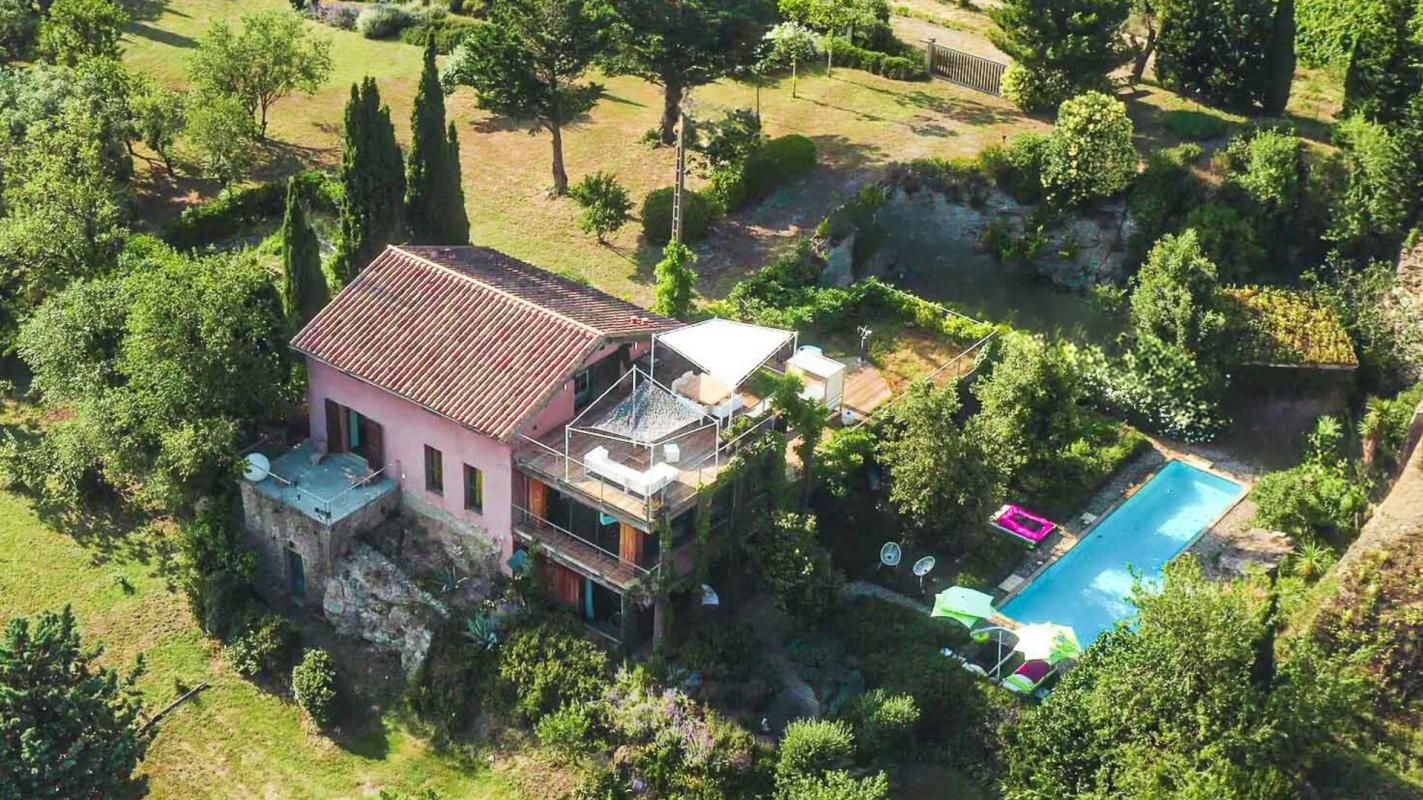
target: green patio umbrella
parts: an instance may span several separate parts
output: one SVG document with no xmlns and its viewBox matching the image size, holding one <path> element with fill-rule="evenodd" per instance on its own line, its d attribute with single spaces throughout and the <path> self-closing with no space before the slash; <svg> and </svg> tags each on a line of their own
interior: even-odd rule
<svg viewBox="0 0 1423 800">
<path fill-rule="evenodd" d="M 936 597 L 930 616 L 951 618 L 971 629 L 978 621 L 995 613 L 992 596 L 982 592 L 960 586 L 953 586 L 939 593 Z"/>
<path fill-rule="evenodd" d="M 1051 623 L 1038 623 L 1019 628 L 1014 631 L 1018 641 L 1014 648 L 1029 660 L 1042 660 L 1055 664 L 1067 659 L 1075 658 L 1081 655 L 1082 648 L 1072 627 Z"/>
</svg>

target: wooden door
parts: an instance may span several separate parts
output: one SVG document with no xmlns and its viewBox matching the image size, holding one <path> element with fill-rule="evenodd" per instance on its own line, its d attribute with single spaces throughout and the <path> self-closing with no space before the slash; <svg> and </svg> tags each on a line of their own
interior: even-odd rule
<svg viewBox="0 0 1423 800">
<path fill-rule="evenodd" d="M 383 433 L 383 426 L 363 415 L 359 417 L 361 448 L 371 470 L 378 471 L 384 468 Z"/>
<path fill-rule="evenodd" d="M 346 409 L 328 397 L 325 401 L 327 452 L 332 454 L 346 452 L 348 440 L 345 423 Z"/>
<path fill-rule="evenodd" d="M 620 523 L 620 541 L 619 556 L 622 561 L 641 566 L 644 550 L 644 536 L 643 532 L 625 523 Z"/>
</svg>

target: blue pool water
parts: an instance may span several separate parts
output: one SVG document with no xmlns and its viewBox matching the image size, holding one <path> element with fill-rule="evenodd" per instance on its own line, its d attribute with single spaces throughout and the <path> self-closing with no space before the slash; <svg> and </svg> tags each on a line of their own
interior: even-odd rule
<svg viewBox="0 0 1423 800">
<path fill-rule="evenodd" d="M 1073 626 L 1084 648 L 1116 623 L 1135 614 L 1135 607 L 1129 600 L 1135 572 L 1148 582 L 1158 580 L 1167 564 L 1245 493 L 1241 485 L 1179 461 L 1171 461 L 1136 493 L 1100 522 L 1087 536 L 999 610 L 1005 615 L 1024 623 L 1051 622 Z"/>
</svg>

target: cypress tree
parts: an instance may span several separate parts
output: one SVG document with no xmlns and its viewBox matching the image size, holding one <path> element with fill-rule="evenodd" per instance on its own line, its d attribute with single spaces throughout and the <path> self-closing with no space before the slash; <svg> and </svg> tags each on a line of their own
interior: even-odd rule
<svg viewBox="0 0 1423 800">
<path fill-rule="evenodd" d="M 406 202 L 408 223 L 412 241 L 418 244 L 466 244 L 469 239 L 469 227 L 464 205 L 457 134 L 453 124 L 446 125 L 444 97 L 436 67 L 436 47 L 432 36 L 425 51 L 424 66 L 412 113 L 412 137 L 406 176 Z"/>
<path fill-rule="evenodd" d="M 368 77 L 359 86 L 354 84 L 345 112 L 345 143 L 339 177 L 344 189 L 340 218 L 340 233 L 332 269 L 334 277 L 344 286 L 388 244 L 399 239 L 403 228 L 405 180 L 401 151 L 396 141 L 388 107 L 383 106 L 374 80 Z"/>
<path fill-rule="evenodd" d="M 1296 41 L 1295 0 L 1280 0 L 1276 10 L 1270 56 L 1270 81 L 1265 95 L 1264 108 L 1267 114 L 1279 115 L 1285 112 L 1292 90 L 1292 83 L 1296 66 Z"/>
<path fill-rule="evenodd" d="M 282 252 L 283 274 L 282 296 L 287 315 L 294 329 L 304 325 L 324 306 L 328 298 L 328 289 L 321 268 L 319 246 L 314 232 L 307 222 L 297 182 L 295 177 L 288 182 L 287 203 L 283 226 L 283 247 Z"/>
</svg>

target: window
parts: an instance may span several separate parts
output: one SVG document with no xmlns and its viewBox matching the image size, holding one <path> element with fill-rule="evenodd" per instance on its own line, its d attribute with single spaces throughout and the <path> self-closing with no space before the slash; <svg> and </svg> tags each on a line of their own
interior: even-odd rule
<svg viewBox="0 0 1423 800">
<path fill-rule="evenodd" d="M 584 408 L 592 398 L 591 387 L 592 389 L 591 374 L 591 370 L 585 369 L 575 375 L 573 380 L 574 386 L 575 410 L 580 410 Z"/>
<path fill-rule="evenodd" d="M 464 490 L 465 495 L 464 508 L 482 514 L 484 481 L 482 471 L 466 464 L 464 468 Z"/>
<path fill-rule="evenodd" d="M 425 486 L 426 490 L 438 495 L 443 495 L 443 475 L 442 452 L 427 445 L 424 448 L 425 478 Z"/>
</svg>

